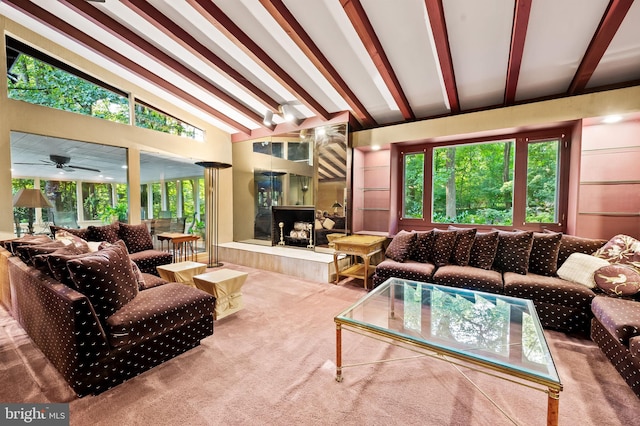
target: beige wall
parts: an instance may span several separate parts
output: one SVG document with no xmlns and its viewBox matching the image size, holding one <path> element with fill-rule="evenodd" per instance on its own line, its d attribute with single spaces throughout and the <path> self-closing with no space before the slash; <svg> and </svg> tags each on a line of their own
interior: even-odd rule
<svg viewBox="0 0 640 426">
<path fill-rule="evenodd" d="M 177 155 L 197 160 L 216 161 L 232 163 L 231 136 L 211 124 L 132 84 L 122 77 L 109 72 L 93 64 L 83 57 L 74 54 L 0 15 L 0 26 L 3 32 L 34 46 L 50 55 L 73 65 L 81 70 L 129 93 L 162 110 L 204 130 L 205 140 L 201 142 L 181 137 L 35 105 L 7 99 L 6 79 L 0 79 L 0 193 L 0 229 L 0 233 L 12 233 L 10 153 L 10 131 L 19 131 L 128 148 L 130 184 L 139 187 L 139 152 L 144 151 Z M 231 241 L 233 236 L 232 202 L 225 202 L 220 205 L 219 242 Z M 232 181 L 231 172 L 221 172 L 220 199 L 232 201 Z M 140 221 L 139 191 L 131 191 L 131 216 L 134 223 Z M 0 74 L 6 75 L 5 45 L 3 36 L 0 47 Z"/>
</svg>

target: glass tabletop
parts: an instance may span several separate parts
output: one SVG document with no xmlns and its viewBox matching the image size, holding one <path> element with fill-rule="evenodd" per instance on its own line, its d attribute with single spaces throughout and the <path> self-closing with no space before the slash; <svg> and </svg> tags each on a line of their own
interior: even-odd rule
<svg viewBox="0 0 640 426">
<path fill-rule="evenodd" d="M 560 385 L 560 381 L 539 320 L 532 301 L 500 295 L 394 278 L 390 278 L 335 318 L 336 322 L 412 344 L 441 354 L 487 366 L 497 370 L 545 384 Z"/>
</svg>

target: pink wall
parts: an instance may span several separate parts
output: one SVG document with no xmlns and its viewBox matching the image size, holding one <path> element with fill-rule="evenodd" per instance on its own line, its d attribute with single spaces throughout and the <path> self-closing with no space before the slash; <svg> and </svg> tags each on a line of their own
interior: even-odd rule
<svg viewBox="0 0 640 426">
<path fill-rule="evenodd" d="M 578 214 L 576 234 L 588 237 L 608 239 L 614 235 L 623 233 L 640 239 L 640 120 L 611 124 L 597 124 L 584 126 L 582 130 L 582 147 Z"/>
</svg>

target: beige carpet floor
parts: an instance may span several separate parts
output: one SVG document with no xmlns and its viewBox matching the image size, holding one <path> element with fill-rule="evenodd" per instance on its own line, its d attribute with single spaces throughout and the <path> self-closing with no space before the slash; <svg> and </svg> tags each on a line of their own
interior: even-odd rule
<svg viewBox="0 0 640 426">
<path fill-rule="evenodd" d="M 345 280 L 341 285 L 321 284 L 227 263 L 225 267 L 250 273 L 244 288 L 245 309 L 215 323 L 215 333 L 196 348 L 100 395 L 77 399 L 62 379 L 5 310 L 0 312 L 0 402 L 70 402 L 71 425 L 376 425 L 506 425 L 514 423 L 507 418 L 449 364 L 428 358 L 345 369 L 343 383 L 335 382 L 335 329 L 334 316 L 365 294 L 360 282 Z M 560 401 L 560 425 L 637 425 L 640 418 L 640 402 L 596 346 L 590 340 L 553 331 L 545 331 L 564 387 Z M 546 394 L 471 371 L 465 371 L 519 425 L 544 425 L 546 416 Z M 347 363 L 404 355 L 401 349 L 344 331 L 343 360 Z"/>
</svg>

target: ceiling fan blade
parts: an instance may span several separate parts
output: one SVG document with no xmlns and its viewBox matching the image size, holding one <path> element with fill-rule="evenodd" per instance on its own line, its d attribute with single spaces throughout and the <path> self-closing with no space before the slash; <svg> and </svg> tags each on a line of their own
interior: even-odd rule
<svg viewBox="0 0 640 426">
<path fill-rule="evenodd" d="M 101 172 L 100 170 L 92 168 L 85 167 L 72 165 L 67 163 L 66 168 L 73 169 L 86 170 L 88 171 Z"/>
<path fill-rule="evenodd" d="M 41 166 L 44 164 L 40 163 L 30 163 L 20 162 L 16 162 L 12 164 L 17 165 L 36 165 Z"/>
</svg>

